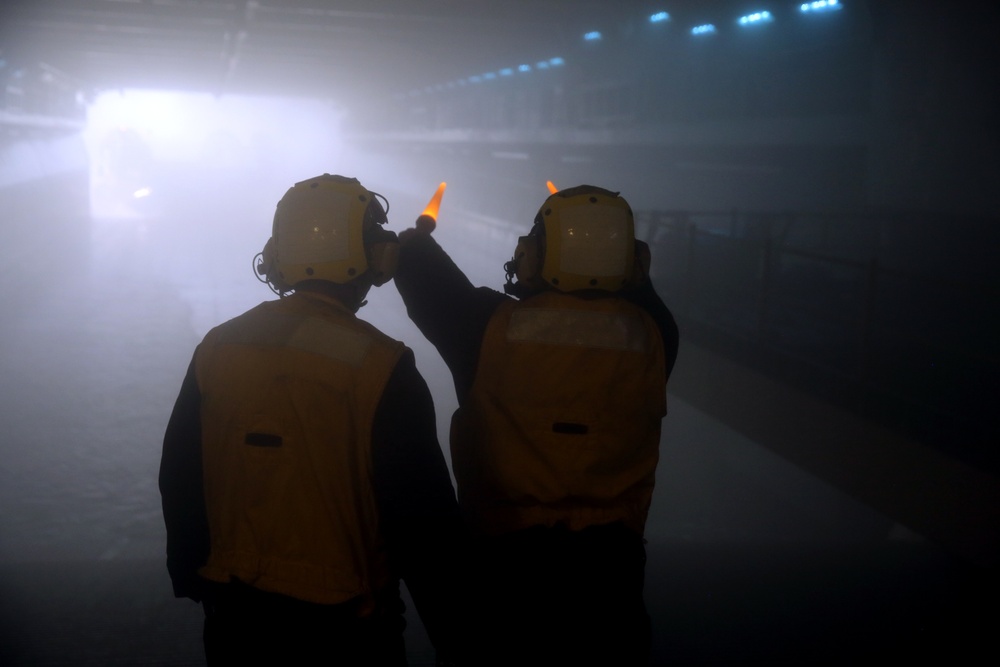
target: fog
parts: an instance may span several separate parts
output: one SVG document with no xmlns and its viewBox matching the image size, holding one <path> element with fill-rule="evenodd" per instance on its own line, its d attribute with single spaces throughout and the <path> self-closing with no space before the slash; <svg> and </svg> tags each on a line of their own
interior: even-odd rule
<svg viewBox="0 0 1000 667">
<path fill-rule="evenodd" d="M 723 254 L 695 267 L 709 278 L 694 291 L 680 260 L 695 249 L 735 240 L 752 242 L 776 215 L 841 215 L 814 256 L 844 246 L 833 265 L 780 264 L 797 287 L 828 309 L 858 305 L 849 289 L 870 269 L 842 268 L 875 246 L 894 269 L 933 268 L 959 284 L 934 289 L 927 303 L 955 308 L 954 320 L 973 333 L 954 346 L 980 353 L 997 330 L 983 294 L 995 294 L 996 160 L 971 139 L 981 124 L 995 117 L 995 98 L 978 94 L 951 109 L 945 101 L 955 90 L 965 94 L 994 78 L 965 72 L 967 85 L 939 88 L 904 82 L 884 93 L 907 103 L 877 101 L 906 54 L 907 21 L 898 18 L 883 34 L 883 54 L 807 80 L 814 93 L 771 114 L 766 76 L 743 89 L 739 119 L 698 115 L 726 103 L 659 63 L 654 70 L 690 95 L 674 101 L 668 89 L 643 97 L 667 119 L 628 126 L 614 112 L 583 127 L 520 125 L 515 107 L 509 127 L 465 127 L 461 114 L 483 111 L 498 98 L 449 101 L 414 92 L 398 116 L 348 98 L 108 86 L 79 103 L 86 116 L 70 131 L 24 131 L 12 111 L 0 146 L 0 191 L 10 284 L 0 293 L 0 609 L 9 628 L 0 648 L 4 664 L 71 664 L 71 655 L 93 655 L 102 664 L 199 664 L 198 609 L 170 597 L 157 479 L 162 434 L 194 348 L 212 327 L 275 295 L 260 282 L 251 267 L 269 235 L 275 204 L 295 182 L 323 173 L 355 176 L 369 189 L 386 196 L 390 230 L 410 226 L 440 182 L 448 182 L 435 237 L 475 284 L 503 289 L 503 266 L 546 195 L 545 180 L 563 188 L 587 182 L 620 191 L 641 214 L 638 234 L 653 245 L 653 275 L 664 302 L 681 316 L 681 350 L 663 424 L 661 458 L 648 532 L 647 600 L 655 624 L 654 658 L 680 664 L 771 662 L 780 652 L 774 641 L 793 648 L 792 655 L 815 656 L 841 632 L 845 657 L 870 644 L 915 655 L 960 640 L 977 647 L 982 641 L 973 615 L 958 611 L 969 590 L 967 568 L 995 565 L 994 527 L 987 536 L 974 532 L 994 514 L 993 460 L 971 445 L 918 442 L 911 412 L 893 420 L 846 405 L 829 375 L 809 386 L 835 389 L 814 395 L 801 381 L 803 368 L 746 353 L 742 316 L 731 304 L 711 303 L 726 272 L 738 282 L 742 265 L 760 275 L 757 255 Z M 412 348 L 434 398 L 442 450 L 457 406 L 450 373 L 409 320 L 392 283 L 371 293 L 359 316 Z M 782 340 L 784 348 L 816 361 L 856 344 L 825 323 L 799 326 L 796 313 L 779 312 L 760 330 Z M 897 209 L 919 218 L 934 214 L 981 236 L 958 241 L 936 217 L 922 227 L 870 229 L 865 216 Z M 952 377 L 972 377 L 954 401 L 987 404 L 997 381 L 973 356 Z M 725 217 L 708 228 L 705 246 L 664 231 L 678 210 Z M 102 613 L 123 601 L 134 617 L 101 629 L 101 646 L 79 649 L 98 607 Z M 881 282 L 890 316 L 913 312 L 910 291 Z M 934 112 L 898 125 L 893 113 L 926 92 Z M 429 661 L 426 637 L 411 609 L 411 662 Z M 990 489 L 973 518 L 954 488 Z M 940 642 L 905 644 L 921 622 L 939 633 Z M 942 39 L 934 51 L 962 64 L 975 58 Z M 559 119 L 532 91 L 509 98 Z M 605 90 L 608 77 L 567 81 L 562 86 Z M 844 97 L 876 91 L 862 103 L 819 93 L 843 82 Z M 697 215 L 677 218 L 676 230 L 703 225 Z M 713 72 L 684 52 L 682 61 L 699 72 Z M 51 626 L 71 638 L 53 645 L 47 637 Z M 761 416 L 739 407 L 772 401 Z M 905 476 L 941 476 L 925 487 Z M 910 345 L 910 338 L 890 339 L 882 349 Z M 127 634 L 148 638 L 143 646 L 127 645 Z M 752 387 L 735 401 L 728 388 Z M 835 98 L 830 114 L 814 110 Z"/>
<path fill-rule="evenodd" d="M 253 275 L 252 259 L 268 238 L 275 203 L 293 183 L 323 172 L 355 176 L 390 200 L 390 227 L 398 232 L 412 223 L 440 180 L 449 180 L 436 236 L 475 283 L 502 288 L 502 266 L 529 225 L 528 218 L 494 219 L 454 206 L 452 200 L 473 201 L 478 193 L 460 192 L 470 175 L 421 172 L 392 160 L 366 154 L 338 138 L 337 110 L 309 102 L 275 99 L 226 99 L 148 91 L 129 91 L 104 95 L 91 105 L 82 138 L 90 176 L 89 215 L 56 209 L 80 229 L 72 248 L 57 240 L 32 248 L 61 255 L 22 258 L 25 270 L 40 274 L 17 291 L 4 319 L 3 363 L 5 443 L 2 544 L 3 561 L 162 557 L 163 539 L 155 479 L 162 433 L 193 348 L 209 328 L 274 295 Z M 887 533 L 891 524 L 673 397 L 664 440 L 665 461 L 656 497 L 671 496 L 670 503 L 658 503 L 649 538 L 763 539 L 765 532 L 783 540 L 822 535 L 846 508 Z M 437 354 L 409 321 L 392 284 L 373 291 L 360 316 L 412 347 L 435 396 L 442 445 L 447 450 L 447 426 L 456 404 L 451 380 Z M 53 201 L 24 202 L 20 214 L 25 221 L 52 215 Z M 800 502 L 806 492 L 816 517 L 781 499 L 778 485 Z M 17 181 L 18 165 L 8 163 L 10 181 Z M 542 182 L 531 206 L 547 196 Z M 15 232 L 11 244 L 26 244 Z M 773 488 L 763 497 L 753 489 Z"/>
</svg>

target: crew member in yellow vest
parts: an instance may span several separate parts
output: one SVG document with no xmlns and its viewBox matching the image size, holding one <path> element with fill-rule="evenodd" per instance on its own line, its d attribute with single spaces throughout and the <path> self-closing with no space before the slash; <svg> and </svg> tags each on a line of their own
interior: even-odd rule
<svg viewBox="0 0 1000 667">
<path fill-rule="evenodd" d="M 649 619 L 642 597 L 645 557 L 643 533 L 654 484 L 662 419 L 666 413 L 666 383 L 677 355 L 678 333 L 674 319 L 648 280 L 649 246 L 635 240 L 632 208 L 616 192 L 585 185 L 554 193 L 542 206 L 528 235 L 520 238 L 513 259 L 506 264 L 506 294 L 473 285 L 431 236 L 436 221 L 425 215 L 402 234 L 396 284 L 412 320 L 438 350 L 452 373 L 460 407 L 452 419 L 451 454 L 461 511 L 478 543 L 476 605 L 478 661 L 483 664 L 558 664 L 645 664 L 649 651 Z"/>
<path fill-rule="evenodd" d="M 209 664 L 293 664 L 402 665 L 406 663 L 399 581 L 404 578 L 431 637 L 441 652 L 453 651 L 457 635 L 448 616 L 456 610 L 450 558 L 457 557 L 461 526 L 453 488 L 437 438 L 432 398 L 409 349 L 355 316 L 371 287 L 384 284 L 394 273 L 399 245 L 395 234 L 384 229 L 388 205 L 354 179 L 325 174 L 293 185 L 278 203 L 270 239 L 255 260 L 257 274 L 280 296 L 212 329 L 196 349 L 165 433 L 159 479 L 167 536 L 167 563 L 176 596 L 202 601 L 205 612 L 205 650 Z"/>
</svg>

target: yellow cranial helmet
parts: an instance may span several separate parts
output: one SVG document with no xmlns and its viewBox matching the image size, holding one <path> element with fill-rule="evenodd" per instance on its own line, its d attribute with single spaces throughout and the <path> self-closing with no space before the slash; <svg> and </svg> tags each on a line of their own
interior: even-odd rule
<svg viewBox="0 0 1000 667">
<path fill-rule="evenodd" d="M 595 186 L 584 185 L 555 192 L 544 203 L 537 214 L 530 234 L 520 239 L 508 272 L 517 277 L 517 285 L 508 284 L 508 293 L 527 292 L 550 288 L 565 292 L 588 290 L 617 291 L 631 284 L 635 277 L 636 249 L 633 214 L 627 202 L 616 193 Z"/>
<path fill-rule="evenodd" d="M 323 280 L 340 284 L 349 283 L 365 275 L 375 285 L 380 285 L 392 278 L 399 244 L 394 233 L 381 228 L 387 221 L 386 213 L 376 195 L 363 187 L 357 179 L 325 174 L 294 184 L 277 204 L 271 236 L 260 256 L 256 271 L 279 293 L 286 293 L 303 280 Z"/>
</svg>

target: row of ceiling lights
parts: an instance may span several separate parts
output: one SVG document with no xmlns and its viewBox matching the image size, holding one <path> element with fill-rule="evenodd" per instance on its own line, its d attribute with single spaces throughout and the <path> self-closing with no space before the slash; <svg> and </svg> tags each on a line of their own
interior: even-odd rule
<svg viewBox="0 0 1000 667">
<path fill-rule="evenodd" d="M 536 70 L 546 70 L 559 67 L 565 64 L 563 57 L 554 57 L 534 64 L 522 64 L 515 67 L 502 68 L 496 72 L 483 73 L 411 91 L 406 96 L 411 97 L 454 89 L 469 85 L 473 85 Z M 799 4 L 798 11 L 803 14 L 814 14 L 840 10 L 844 4 L 839 0 L 816 0 Z M 775 18 L 770 11 L 762 10 L 740 16 L 735 23 L 742 27 L 750 27 L 773 22 Z M 708 36 L 718 32 L 716 25 L 711 23 L 705 23 L 691 27 L 690 34 L 696 37 Z M 647 20 L 652 24 L 666 23 L 672 19 L 667 11 L 660 11 L 650 15 Z M 603 39 L 603 35 L 600 31 L 594 30 L 584 33 L 583 40 L 589 42 L 596 42 Z"/>
</svg>

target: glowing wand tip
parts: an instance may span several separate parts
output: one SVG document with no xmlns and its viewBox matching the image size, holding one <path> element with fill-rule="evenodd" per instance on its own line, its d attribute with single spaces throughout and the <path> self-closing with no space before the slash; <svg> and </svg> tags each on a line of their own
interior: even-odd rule
<svg viewBox="0 0 1000 667">
<path fill-rule="evenodd" d="M 547 180 L 549 181 L 546 181 L 546 185 L 551 195 L 552 194 L 556 194 L 558 191 L 558 189 L 551 180 Z"/>
<path fill-rule="evenodd" d="M 446 186 L 446 182 L 441 182 L 421 215 L 430 217 L 436 220 Z"/>
</svg>

